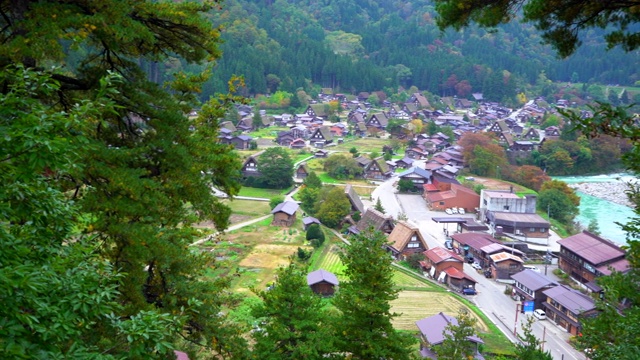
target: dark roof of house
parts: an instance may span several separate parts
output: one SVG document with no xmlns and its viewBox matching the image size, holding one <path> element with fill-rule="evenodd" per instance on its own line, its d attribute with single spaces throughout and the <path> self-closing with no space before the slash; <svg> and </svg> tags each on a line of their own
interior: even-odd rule
<svg viewBox="0 0 640 360">
<path fill-rule="evenodd" d="M 536 291 L 550 286 L 557 285 L 557 283 L 544 275 L 535 271 L 528 269 L 522 271 L 512 275 L 511 276 L 512 279 L 520 283 L 532 291 Z"/>
<path fill-rule="evenodd" d="M 360 156 L 356 158 L 355 159 L 355 160 L 360 166 L 365 167 L 371 163 L 372 161 L 373 160 L 366 156 Z"/>
<path fill-rule="evenodd" d="M 413 167 L 403 172 L 398 175 L 399 177 L 403 177 L 412 174 L 416 174 L 428 180 L 431 176 L 431 172 L 422 168 L 418 167 Z"/>
<path fill-rule="evenodd" d="M 577 314 L 595 309 L 595 302 L 589 297 L 577 291 L 563 285 L 560 285 L 544 291 L 543 292 L 546 296 L 554 300 L 572 313 Z"/>
<path fill-rule="evenodd" d="M 356 227 L 358 231 L 364 231 L 371 227 L 375 230 L 380 230 L 382 227 L 385 221 L 393 221 L 393 219 L 390 215 L 386 215 L 373 208 L 367 208 L 366 212 L 362 216 Z"/>
<path fill-rule="evenodd" d="M 433 316 L 416 321 L 416 325 L 424 337 L 426 338 L 430 345 L 437 345 L 442 343 L 445 339 L 444 334 L 448 325 L 457 326 L 458 324 L 457 319 L 441 312 Z M 474 335 L 467 338 L 467 339 L 475 343 L 485 343 L 478 337 Z"/>
<path fill-rule="evenodd" d="M 285 202 L 278 204 L 270 213 L 274 214 L 278 212 L 283 212 L 289 215 L 293 215 L 298 209 L 299 207 L 298 203 L 291 201 L 285 201 Z"/>
<path fill-rule="evenodd" d="M 485 233 L 476 233 L 470 232 L 468 233 L 463 233 L 455 234 L 451 235 L 452 239 L 464 245 L 467 245 L 473 248 L 478 250 L 487 245 L 498 242 L 497 240 L 490 235 Z"/>
<path fill-rule="evenodd" d="M 339 285 L 339 282 L 336 276 L 332 273 L 323 269 L 319 269 L 308 274 L 307 277 L 307 284 L 310 286 L 324 281 L 334 285 Z"/>
<path fill-rule="evenodd" d="M 345 193 L 349 200 L 353 208 L 354 208 L 361 213 L 364 213 L 365 209 L 364 205 L 358 194 L 356 192 L 354 188 L 349 184 L 345 186 Z"/>
<path fill-rule="evenodd" d="M 569 250 L 591 263 L 597 266 L 597 265 L 625 256 L 625 251 L 611 242 L 587 231 L 582 232 L 558 241 L 559 244 Z"/>
<path fill-rule="evenodd" d="M 490 211 L 492 217 L 496 224 L 501 225 L 512 224 L 516 223 L 521 226 L 542 227 L 548 228 L 550 225 L 548 221 L 543 218 L 539 215 L 534 213 L 526 213 L 504 212 Z"/>
<path fill-rule="evenodd" d="M 305 225 L 315 224 L 313 223 L 320 225 L 321 223 L 317 218 L 311 217 L 305 217 L 302 219 L 303 225 L 307 226 Z"/>
<path fill-rule="evenodd" d="M 460 184 L 455 178 L 454 176 L 447 176 L 442 172 L 438 171 L 433 171 L 433 178 L 439 182 L 445 183 L 456 184 Z"/>
<path fill-rule="evenodd" d="M 396 161 L 396 163 L 401 162 L 405 163 L 405 164 L 409 165 L 413 164 L 414 160 L 406 156 L 405 157 L 401 159 Z"/>
</svg>

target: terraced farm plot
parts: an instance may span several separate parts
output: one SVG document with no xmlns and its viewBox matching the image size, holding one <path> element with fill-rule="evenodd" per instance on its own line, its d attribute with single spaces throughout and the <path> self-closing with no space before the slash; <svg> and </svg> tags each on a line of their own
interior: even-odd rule
<svg viewBox="0 0 640 360">
<path fill-rule="evenodd" d="M 415 322 L 423 318 L 438 314 L 440 312 L 455 316 L 462 306 L 468 309 L 465 305 L 450 294 L 445 292 L 427 291 L 400 291 L 398 299 L 391 302 L 391 311 L 401 315 L 392 320 L 394 328 L 402 330 L 416 330 Z M 470 313 L 478 320 L 477 325 L 477 329 L 481 332 L 485 332 L 489 329 L 479 317 L 478 317 L 469 309 Z"/>
<path fill-rule="evenodd" d="M 421 280 L 397 269 L 394 269 L 393 279 L 396 286 L 404 288 L 432 288 L 436 286 L 431 284 L 425 280 Z"/>
<path fill-rule="evenodd" d="M 340 260 L 339 255 L 339 248 L 335 245 L 331 245 L 328 250 L 326 250 L 322 257 L 315 267 L 314 271 L 318 269 L 323 269 L 333 273 L 337 276 L 339 280 L 347 280 L 343 273 L 344 267 Z"/>
</svg>

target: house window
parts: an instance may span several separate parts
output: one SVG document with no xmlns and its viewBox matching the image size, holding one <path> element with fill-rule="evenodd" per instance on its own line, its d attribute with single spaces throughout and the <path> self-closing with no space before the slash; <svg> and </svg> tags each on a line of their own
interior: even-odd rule
<svg viewBox="0 0 640 360">
<path fill-rule="evenodd" d="M 408 244 L 408 248 L 417 248 L 421 245 L 417 242 L 411 242 Z"/>
<path fill-rule="evenodd" d="M 534 228 L 530 228 L 529 231 L 531 232 L 535 232 L 536 229 Z"/>
<path fill-rule="evenodd" d="M 509 205 L 504 205 L 503 209 L 504 207 L 504 210 L 509 210 Z"/>
<path fill-rule="evenodd" d="M 445 205 L 445 202 L 441 201 L 440 203 L 439 201 L 439 205 Z"/>
<path fill-rule="evenodd" d="M 541 228 L 540 227 L 539 232 L 543 233 L 546 232 L 546 228 Z"/>
</svg>

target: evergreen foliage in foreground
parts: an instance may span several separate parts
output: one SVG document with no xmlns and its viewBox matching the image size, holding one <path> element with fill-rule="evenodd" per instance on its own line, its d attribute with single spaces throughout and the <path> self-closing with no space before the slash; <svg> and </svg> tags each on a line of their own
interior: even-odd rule
<svg viewBox="0 0 640 360">
<path fill-rule="evenodd" d="M 9 321 L 0 327 L 0 353 L 2 358 L 124 358 L 139 359 L 172 356 L 171 349 L 177 347 L 194 355 L 196 350 L 225 357 L 244 358 L 247 346 L 237 327 L 227 321 L 222 308 L 232 304 L 226 277 L 202 282 L 205 269 L 218 266 L 212 257 L 188 247 L 199 234 L 189 224 L 210 219 L 219 230 L 227 228 L 230 209 L 210 194 L 213 186 L 232 196 L 237 194 L 240 162 L 228 146 L 217 143 L 218 120 L 224 116 L 226 104 L 237 99 L 225 95 L 201 105 L 195 101 L 208 72 L 192 75 L 176 72 L 172 81 L 162 86 L 149 80 L 157 66 L 171 54 L 190 62 L 204 63 L 218 58 L 219 32 L 203 16 L 218 7 L 215 2 L 99 1 L 71 1 L 1 1 L 0 46 L 0 125 L 3 135 L 0 141 L 0 231 L 2 235 L 0 281 L 1 318 Z M 198 117 L 190 121 L 184 114 L 202 105 Z"/>
</svg>

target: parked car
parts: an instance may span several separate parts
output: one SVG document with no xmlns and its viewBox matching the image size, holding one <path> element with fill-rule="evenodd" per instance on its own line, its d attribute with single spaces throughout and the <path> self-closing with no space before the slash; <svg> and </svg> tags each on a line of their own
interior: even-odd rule
<svg viewBox="0 0 640 360">
<path fill-rule="evenodd" d="M 492 274 L 491 270 L 485 270 L 484 273 L 485 278 L 492 278 Z"/>
<path fill-rule="evenodd" d="M 463 288 L 462 290 L 462 294 L 465 295 L 476 295 L 477 293 L 475 289 L 473 288 Z"/>
<path fill-rule="evenodd" d="M 448 209 L 445 209 L 445 213 L 449 215 L 452 215 L 453 213 L 451 209 L 450 208 L 446 208 Z"/>
<path fill-rule="evenodd" d="M 472 267 L 477 270 L 482 270 L 482 268 L 479 263 L 475 262 L 472 264 L 471 265 Z"/>
<path fill-rule="evenodd" d="M 538 319 L 541 320 L 545 320 L 546 318 L 546 313 L 541 309 L 537 309 L 533 312 L 533 316 Z"/>
<path fill-rule="evenodd" d="M 446 242 L 445 240 L 445 245 L 446 249 L 451 250 L 453 250 L 452 242 L 451 240 L 447 240 Z"/>
<path fill-rule="evenodd" d="M 525 269 L 528 269 L 539 273 L 541 272 L 540 269 L 532 265 L 523 265 L 524 270 Z"/>
<path fill-rule="evenodd" d="M 464 208 L 458 208 L 458 213 L 461 214 L 465 214 L 465 212 Z"/>
<path fill-rule="evenodd" d="M 452 210 L 450 211 L 454 214 L 458 214 L 458 209 L 454 207 L 449 209 Z"/>
</svg>

